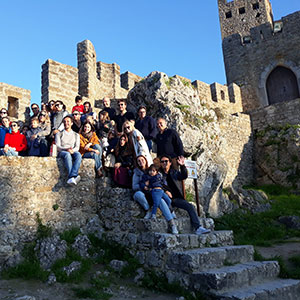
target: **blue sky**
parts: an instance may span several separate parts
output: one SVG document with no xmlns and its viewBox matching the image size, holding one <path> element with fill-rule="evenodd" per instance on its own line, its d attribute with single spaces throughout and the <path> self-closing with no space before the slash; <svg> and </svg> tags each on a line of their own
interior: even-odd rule
<svg viewBox="0 0 300 300">
<path fill-rule="evenodd" d="M 216 82 L 225 83 L 225 77 L 221 47 L 221 39 L 218 16 L 217 0 L 126 0 L 41 0 L 16 0 L 8 1 L 2 0 L 0 8 L 0 30 L 1 34 L 0 63 L 0 81 L 31 90 L 32 94 L 32 102 L 40 102 L 41 94 L 41 66 L 48 58 L 77 67 L 76 47 L 77 43 L 86 39 L 91 40 L 95 47 L 97 55 L 97 61 L 120 64 L 121 73 L 129 71 L 144 77 L 154 70 L 165 72 L 170 76 L 176 74 L 190 78 L 192 81 L 197 79 L 209 83 Z M 275 20 L 300 9 L 300 0 L 271 0 Z"/>
</svg>

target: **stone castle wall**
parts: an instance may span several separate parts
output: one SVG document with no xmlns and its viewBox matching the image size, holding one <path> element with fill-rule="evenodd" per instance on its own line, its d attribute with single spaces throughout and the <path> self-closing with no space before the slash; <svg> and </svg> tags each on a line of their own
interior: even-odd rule
<svg viewBox="0 0 300 300">
<path fill-rule="evenodd" d="M 69 113 L 75 104 L 75 98 L 78 94 L 78 72 L 77 68 L 67 65 L 48 59 L 45 64 L 42 65 L 42 103 L 46 103 L 51 100 L 59 100 L 63 101 L 66 106 Z"/>
<path fill-rule="evenodd" d="M 257 108 L 269 105 L 268 97 L 266 87 L 266 80 L 273 69 L 278 66 L 282 66 L 288 68 L 296 75 L 298 82 L 298 86 L 300 86 L 300 52 L 298 51 L 300 42 L 300 12 L 296 12 L 281 19 L 282 23 L 282 31 L 274 33 L 273 25 L 268 23 L 250 29 L 249 43 L 244 43 L 241 35 L 237 33 L 223 39 L 223 51 L 226 74 L 228 84 L 235 83 L 241 87 L 244 111 L 250 111 Z"/>
<path fill-rule="evenodd" d="M 224 181 L 224 187 L 227 187 L 233 184 L 240 186 L 251 183 L 253 180 L 253 140 L 250 116 L 245 114 L 240 113 L 240 114 L 230 116 L 219 121 L 222 135 L 224 141 L 220 148 L 220 155 L 226 162 L 228 166 L 226 177 Z"/>
<path fill-rule="evenodd" d="M 8 114 L 10 118 L 24 121 L 29 115 L 30 108 L 31 92 L 28 90 L 14 86 L 4 83 L 0 83 L 0 108 L 4 108 L 8 109 Z"/>
<path fill-rule="evenodd" d="M 38 212 L 42 220 L 43 224 L 51 226 L 53 229 L 61 231 L 75 227 L 80 227 L 86 224 L 87 220 L 96 215 L 96 187 L 94 167 L 94 161 L 86 159 L 82 162 L 79 173 L 82 178 L 78 186 L 72 187 L 66 185 L 67 173 L 61 160 L 49 157 L 45 158 L 29 157 L 2 157 L 0 159 L 0 186 L 1 190 L 0 201 L 0 264 L 14 256 L 22 247 L 23 243 L 33 240 L 37 229 L 36 214 Z"/>
<path fill-rule="evenodd" d="M 293 125 L 300 124 L 300 99 L 297 99 L 289 101 L 283 103 L 279 103 L 266 107 L 255 110 L 251 112 L 251 117 L 253 130 L 262 130 L 269 126 L 283 126 L 287 124 L 291 124 Z"/>
</svg>

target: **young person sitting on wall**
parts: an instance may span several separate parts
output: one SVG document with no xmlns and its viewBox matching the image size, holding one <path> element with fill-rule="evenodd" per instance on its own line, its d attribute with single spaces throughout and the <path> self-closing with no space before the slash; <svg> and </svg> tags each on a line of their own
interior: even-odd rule
<svg viewBox="0 0 300 300">
<path fill-rule="evenodd" d="M 62 158 L 67 169 L 68 173 L 68 177 L 67 184 L 72 185 L 77 185 L 80 180 L 80 176 L 78 174 L 82 158 L 82 157 L 79 151 L 80 145 L 80 138 L 79 134 L 74 132 L 71 128 L 73 123 L 73 120 L 71 116 L 66 116 L 63 120 L 64 130 L 63 130 L 55 135 L 55 142 L 57 146 L 58 158 Z"/>
<path fill-rule="evenodd" d="M 72 112 L 73 113 L 75 111 L 79 111 L 80 113 L 84 113 L 84 105 L 82 103 L 82 96 L 79 95 L 75 97 L 75 101 L 76 105 L 74 107 L 73 105 Z"/>
<path fill-rule="evenodd" d="M 38 117 L 39 121 L 39 126 L 41 129 L 42 130 L 38 133 L 38 137 L 40 137 L 40 156 L 45 157 L 49 155 L 50 141 L 51 127 L 51 123 L 49 115 L 47 112 L 48 111 L 41 111 Z"/>
<path fill-rule="evenodd" d="M 11 129 L 9 125 L 9 118 L 6 116 L 1 119 L 0 132 L 0 149 L 2 149 L 4 148 L 4 144 L 5 136 L 6 134 L 11 132 Z"/>
<path fill-rule="evenodd" d="M 28 150 L 28 155 L 31 156 L 40 156 L 41 154 L 40 145 L 41 147 L 41 139 L 38 135 L 42 130 L 39 126 L 39 121 L 37 117 L 33 117 L 32 119 L 31 117 L 31 124 L 30 128 L 26 133 L 27 144 Z"/>
<path fill-rule="evenodd" d="M 68 110 L 67 112 L 66 107 L 64 104 L 61 100 L 57 100 L 55 103 L 55 109 L 56 111 L 53 117 L 53 121 L 52 134 L 54 137 L 60 130 L 61 132 L 64 128 L 63 120 L 68 114 Z"/>
<path fill-rule="evenodd" d="M 25 136 L 19 132 L 19 125 L 16 121 L 12 121 L 10 125 L 11 129 L 11 133 L 7 133 L 5 136 L 4 144 L 4 148 L 0 150 L 0 155 L 11 156 L 23 156 L 25 152 L 27 149 L 27 141 Z"/>
<path fill-rule="evenodd" d="M 117 185 L 121 187 L 130 188 L 131 186 L 131 174 L 133 167 L 133 157 L 134 155 L 133 150 L 129 145 L 127 136 L 124 134 L 122 134 L 119 139 L 119 141 L 114 151 L 115 158 L 114 173 L 114 180 Z"/>
<path fill-rule="evenodd" d="M 147 173 L 148 167 L 146 158 L 142 154 L 136 158 L 136 163 L 137 167 L 134 170 L 132 181 L 132 188 L 134 192 L 133 199 L 139 203 L 142 207 L 147 212 L 144 218 L 148 220 L 151 216 L 151 210 L 148 209 L 153 205 L 153 201 L 150 191 L 142 190 L 140 184 L 143 180 L 143 176 Z M 164 200 L 159 202 L 158 206 L 168 223 L 172 233 L 175 234 L 179 234 L 175 223 L 174 222 L 174 214 L 172 214 L 168 205 Z"/>
<path fill-rule="evenodd" d="M 148 146 L 144 137 L 141 132 L 134 127 L 134 123 L 131 121 L 125 121 L 123 125 L 123 127 L 122 131 L 127 135 L 130 146 L 133 147 L 134 151 L 135 157 L 142 155 L 146 157 L 148 165 L 150 166 L 153 162 Z"/>
<path fill-rule="evenodd" d="M 82 155 L 83 158 L 91 158 L 95 160 L 95 168 L 96 174 L 99 178 L 103 176 L 102 169 L 102 149 L 99 143 L 99 140 L 95 132 L 94 126 L 89 122 L 87 120 L 83 125 L 81 130 L 80 131 L 80 150 L 79 150 Z"/>
<path fill-rule="evenodd" d="M 171 156 L 164 155 L 160 158 L 161 166 L 161 173 L 167 182 L 167 186 L 165 186 L 166 193 L 172 200 L 172 206 L 186 210 L 189 214 L 192 226 L 195 231 L 195 235 L 196 234 L 200 235 L 211 231 L 202 227 L 201 226 L 194 206 L 185 200 L 182 188 L 182 181 L 188 178 L 188 174 L 187 169 L 184 164 L 184 157 L 182 156 L 177 158 L 177 163 L 181 170 L 176 170 L 173 168 L 171 168 L 172 164 Z"/>
</svg>

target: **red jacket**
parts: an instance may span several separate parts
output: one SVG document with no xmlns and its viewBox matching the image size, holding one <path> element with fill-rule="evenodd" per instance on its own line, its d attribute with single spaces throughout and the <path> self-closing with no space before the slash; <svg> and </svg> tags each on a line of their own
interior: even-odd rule
<svg viewBox="0 0 300 300">
<path fill-rule="evenodd" d="M 6 144 L 16 149 L 16 151 L 20 152 L 21 151 L 25 151 L 27 148 L 27 141 L 25 136 L 18 131 L 18 132 L 7 133 L 5 136 L 4 145 L 6 145 Z"/>
<path fill-rule="evenodd" d="M 80 112 L 83 113 L 84 111 L 84 106 L 82 105 L 78 105 L 80 106 L 76 105 L 76 106 L 73 106 L 72 110 L 72 114 L 75 110 Z"/>
</svg>

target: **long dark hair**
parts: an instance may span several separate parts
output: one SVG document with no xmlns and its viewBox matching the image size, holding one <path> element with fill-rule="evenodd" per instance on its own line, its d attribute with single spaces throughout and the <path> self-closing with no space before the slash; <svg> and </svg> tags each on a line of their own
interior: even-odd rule
<svg viewBox="0 0 300 300">
<path fill-rule="evenodd" d="M 122 148 L 123 155 L 128 155 L 132 154 L 132 151 L 130 151 L 128 140 L 128 138 L 126 134 L 122 134 L 119 138 L 117 145 L 115 148 L 115 156 L 119 156 L 121 152 L 121 147 L 120 142 L 121 138 L 125 138 L 125 144 L 123 150 Z"/>
</svg>

